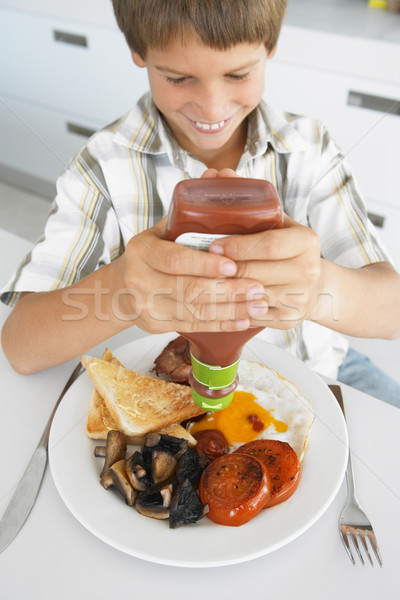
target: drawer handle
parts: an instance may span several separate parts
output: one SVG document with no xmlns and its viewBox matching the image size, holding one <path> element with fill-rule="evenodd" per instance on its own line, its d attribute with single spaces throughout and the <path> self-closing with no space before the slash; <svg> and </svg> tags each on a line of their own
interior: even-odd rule
<svg viewBox="0 0 400 600">
<path fill-rule="evenodd" d="M 95 129 L 88 128 L 71 122 L 67 122 L 66 124 L 68 132 L 86 137 L 89 137 L 93 135 L 96 131 Z"/>
<path fill-rule="evenodd" d="M 61 42 L 82 47 L 87 47 L 88 45 L 87 37 L 82 35 L 73 34 L 71 33 L 58 30 L 53 30 L 53 34 L 55 41 Z"/>
<path fill-rule="evenodd" d="M 368 211 L 368 216 L 370 220 L 376 227 L 383 228 L 384 226 L 385 221 L 385 217 L 384 216 L 369 212 Z"/>
<path fill-rule="evenodd" d="M 387 98 L 350 90 L 348 94 L 347 104 L 354 106 L 359 107 L 400 116 L 400 101 L 398 100 Z"/>
</svg>

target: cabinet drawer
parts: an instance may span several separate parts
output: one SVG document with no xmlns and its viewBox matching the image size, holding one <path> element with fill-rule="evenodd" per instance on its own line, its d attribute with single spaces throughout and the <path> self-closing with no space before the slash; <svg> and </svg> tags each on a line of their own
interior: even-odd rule
<svg viewBox="0 0 400 600">
<path fill-rule="evenodd" d="M 400 207 L 400 202 L 397 171 L 399 163 L 398 140 L 400 136 L 400 114 L 396 114 L 398 107 L 395 102 L 400 100 L 400 85 L 377 83 L 373 81 L 300 66 L 296 66 L 273 60 L 267 64 L 265 98 L 277 107 L 299 114 L 303 114 L 318 118 L 324 122 L 342 150 L 352 168 L 365 196 L 368 201 L 380 201 Z M 388 108 L 392 108 L 392 112 L 388 112 Z"/>
<path fill-rule="evenodd" d="M 280 36 L 277 51 L 276 58 L 285 62 L 296 65 L 314 68 L 320 71 L 328 71 L 388 83 L 400 84 L 400 46 L 396 41 L 398 37 L 395 32 L 398 27 L 398 21 L 396 16 L 389 17 L 392 24 L 392 42 L 385 41 L 385 26 L 381 23 L 381 39 L 376 39 L 373 32 L 374 12 L 379 22 L 379 14 L 371 10 L 369 14 L 365 14 L 366 22 L 362 24 L 361 28 L 366 35 L 361 37 L 350 33 L 339 33 L 339 31 L 350 31 L 346 27 L 338 29 L 336 34 L 319 28 L 316 22 L 308 27 L 296 27 L 284 24 Z M 343 2 L 343 7 L 339 6 L 340 0 L 324 0 L 320 5 L 326 5 L 320 8 L 328 14 L 331 8 L 327 4 L 336 4 L 337 11 L 342 13 L 345 19 L 347 7 L 351 12 L 351 5 L 356 3 L 365 4 L 364 0 L 352 0 Z M 317 3 L 313 0 L 295 0 L 298 5 L 305 1 L 309 4 Z M 368 36 L 368 28 L 367 21 L 371 19 L 371 36 Z M 379 25 L 375 32 L 379 31 Z"/>
<path fill-rule="evenodd" d="M 25 99 L 53 108 L 91 117 L 107 124 L 128 111 L 148 87 L 145 69 L 140 69 L 134 65 L 123 35 L 116 28 L 97 27 L 66 20 L 15 11 L 3 8 L 0 12 L 0 51 L 3 63 L 0 90 L 7 95 Z"/>
<path fill-rule="evenodd" d="M 72 19 L 96 25 L 110 26 L 114 24 L 115 20 L 111 0 L 105 0 L 69 0 L 65 2 L 58 0 L 0 0 L 0 6 L 23 11 L 66 19 Z"/>
<path fill-rule="evenodd" d="M 0 163 L 8 167 L 22 171 L 39 178 L 54 182 L 73 156 L 86 141 L 86 135 L 98 129 L 101 124 L 97 122 L 77 118 L 75 114 L 61 113 L 31 104 L 3 97 L 0 102 L 0 126 L 2 140 L 0 146 Z"/>
</svg>

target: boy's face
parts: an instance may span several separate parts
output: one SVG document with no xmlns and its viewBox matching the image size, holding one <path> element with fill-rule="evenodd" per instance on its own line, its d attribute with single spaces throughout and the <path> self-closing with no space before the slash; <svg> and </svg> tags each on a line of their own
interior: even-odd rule
<svg viewBox="0 0 400 600">
<path fill-rule="evenodd" d="M 241 154 L 245 143 L 247 127 L 245 119 L 258 104 L 263 94 L 265 63 L 268 56 L 263 44 L 243 44 L 237 45 L 226 51 L 217 50 L 204 45 L 192 37 L 188 43 L 182 44 L 177 41 L 171 43 L 167 50 L 148 49 L 145 60 L 132 51 L 134 62 L 139 66 L 147 68 L 150 87 L 154 102 L 170 126 L 179 144 L 209 166 L 213 166 L 214 159 L 223 159 L 224 155 Z"/>
</svg>

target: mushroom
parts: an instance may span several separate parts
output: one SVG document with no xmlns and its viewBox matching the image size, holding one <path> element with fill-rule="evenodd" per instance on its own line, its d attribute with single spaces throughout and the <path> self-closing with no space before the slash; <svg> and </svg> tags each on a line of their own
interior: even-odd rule
<svg viewBox="0 0 400 600">
<path fill-rule="evenodd" d="M 193 523 L 203 517 L 205 513 L 203 505 L 198 495 L 191 484 L 188 479 L 187 479 L 178 485 L 171 499 L 169 526 L 171 528 L 175 528 L 185 524 Z"/>
<path fill-rule="evenodd" d="M 176 469 L 177 463 L 177 458 L 167 452 L 163 451 L 156 450 L 152 453 L 151 472 L 152 480 L 155 485 L 159 485 L 166 482 L 170 480 L 174 477 Z"/>
<path fill-rule="evenodd" d="M 144 447 L 151 448 L 155 447 L 156 446 L 160 443 L 161 438 L 161 434 L 157 433 L 150 433 L 145 436 L 144 443 Z"/>
<path fill-rule="evenodd" d="M 125 466 L 125 459 L 121 459 L 110 467 L 109 472 L 113 483 L 124 498 L 126 503 L 130 506 L 133 506 L 135 502 L 137 496 L 137 492 L 132 487 L 126 473 Z"/>
<path fill-rule="evenodd" d="M 187 440 L 168 435 L 169 434 L 151 433 L 145 437 L 142 453 L 144 466 L 154 485 L 158 486 L 168 481 L 174 476 L 178 459 L 188 448 L 188 444 Z"/>
<path fill-rule="evenodd" d="M 177 458 L 186 451 L 188 444 L 187 440 L 164 434 L 151 433 L 151 434 L 146 435 L 142 452 L 145 464 L 150 465 L 151 463 L 151 454 L 156 450 L 167 452 Z"/>
<path fill-rule="evenodd" d="M 110 430 L 107 435 L 105 462 L 102 470 L 100 474 L 100 482 L 105 489 L 108 489 L 113 483 L 109 470 L 112 465 L 120 460 L 124 459 L 126 454 L 126 448 L 127 446 L 125 434 L 115 430 Z"/>
<path fill-rule="evenodd" d="M 106 454 L 106 446 L 96 446 L 94 450 L 94 456 L 100 458 L 105 458 Z"/>
<path fill-rule="evenodd" d="M 170 483 L 161 489 L 160 488 L 160 493 L 162 497 L 163 501 L 163 506 L 165 507 L 169 507 L 171 502 L 173 489 L 173 485 L 174 484 Z"/>
<path fill-rule="evenodd" d="M 168 493 L 162 493 L 162 491 L 152 491 L 147 493 L 139 494 L 135 505 L 138 512 L 144 516 L 159 519 L 167 519 L 170 514 L 170 508 L 164 504 L 164 499 L 168 497 Z"/>
<path fill-rule="evenodd" d="M 148 473 L 152 476 L 154 484 L 159 484 L 164 482 L 173 476 L 178 459 L 186 450 L 188 446 L 187 440 L 165 434 L 151 433 L 145 437 L 142 453 L 145 467 Z"/>
<path fill-rule="evenodd" d="M 191 484 L 197 484 L 199 481 L 204 468 L 200 463 L 199 457 L 196 451 L 190 448 L 188 448 L 184 454 L 180 457 L 176 471 L 176 475 L 179 482 L 183 482 L 187 478 Z"/>
<path fill-rule="evenodd" d="M 136 450 L 133 455 L 126 460 L 125 466 L 128 478 L 130 482 L 134 489 L 144 492 L 149 490 L 152 484 L 147 472 L 142 454 Z"/>
</svg>

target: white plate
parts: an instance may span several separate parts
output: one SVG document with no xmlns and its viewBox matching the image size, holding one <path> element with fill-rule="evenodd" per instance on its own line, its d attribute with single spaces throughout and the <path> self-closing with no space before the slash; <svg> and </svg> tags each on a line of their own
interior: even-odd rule
<svg viewBox="0 0 400 600">
<path fill-rule="evenodd" d="M 107 544 L 136 557 L 161 564 L 188 567 L 213 567 L 243 562 L 269 553 L 292 541 L 317 521 L 332 502 L 341 484 L 347 464 L 348 442 L 346 426 L 338 404 L 324 382 L 301 362 L 284 351 L 261 340 L 252 339 L 243 350 L 243 358 L 261 362 L 277 370 L 296 385 L 312 404 L 315 414 L 315 420 L 311 430 L 308 449 L 302 464 L 302 477 L 296 493 L 286 502 L 263 511 L 251 521 L 240 527 L 226 527 L 217 525 L 205 518 L 194 524 L 170 530 L 167 521 L 158 521 L 142 516 L 133 508 L 127 506 L 117 492 L 103 489 L 98 481 L 103 460 L 95 458 L 93 452 L 96 442 L 87 438 L 85 427 L 88 407 L 92 391 L 92 385 L 86 372 L 77 380 L 62 400 L 52 425 L 49 446 L 49 457 L 54 482 L 65 504 L 82 525 Z M 174 335 L 165 334 L 145 337 L 115 350 L 115 354 L 126 367 L 144 373 L 150 373 L 155 358 Z"/>
</svg>

